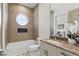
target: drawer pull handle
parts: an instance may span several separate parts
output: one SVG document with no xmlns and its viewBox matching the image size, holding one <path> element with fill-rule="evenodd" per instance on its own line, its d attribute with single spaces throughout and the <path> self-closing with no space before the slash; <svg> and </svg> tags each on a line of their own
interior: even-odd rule
<svg viewBox="0 0 79 59">
<path fill-rule="evenodd" d="M 62 55 L 67 56 L 69 55 L 63 54 L 65 53 L 61 52 Z"/>
<path fill-rule="evenodd" d="M 47 56 L 48 56 L 48 51 L 46 50 L 44 50 L 44 55 Z"/>
</svg>

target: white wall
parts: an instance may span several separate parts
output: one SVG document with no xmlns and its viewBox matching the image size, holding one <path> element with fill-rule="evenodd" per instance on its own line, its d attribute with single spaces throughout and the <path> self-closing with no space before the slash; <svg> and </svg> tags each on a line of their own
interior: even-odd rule
<svg viewBox="0 0 79 59">
<path fill-rule="evenodd" d="M 39 30 L 39 38 L 46 39 L 48 39 L 50 36 L 50 4 L 47 3 L 43 4 L 45 3 L 40 3 L 39 6 L 39 26 L 38 24 Z"/>
<path fill-rule="evenodd" d="M 54 12 L 54 19 L 55 21 L 55 16 L 62 14 L 65 14 L 66 18 L 66 23 L 68 20 L 68 11 L 78 8 L 79 8 L 79 3 L 52 3 L 51 6 L 51 10 L 55 11 Z M 54 35 L 56 31 L 55 32 L 56 29 L 54 24 Z M 55 22 L 54 23 L 55 25 Z"/>
<path fill-rule="evenodd" d="M 1 48 L 1 2 L 0 4 L 0 50 Z"/>
<path fill-rule="evenodd" d="M 3 24 L 2 31 L 2 35 L 3 45 L 3 49 L 4 51 L 7 44 L 7 35 L 6 37 L 7 31 L 7 25 L 8 13 L 8 4 L 7 3 L 3 3 Z"/>
<path fill-rule="evenodd" d="M 51 6 L 51 10 L 54 10 L 55 12 L 55 14 L 58 14 L 56 15 L 67 12 L 70 10 L 77 8 L 79 8 L 79 3 L 57 3 L 53 4 L 52 2 Z"/>
</svg>

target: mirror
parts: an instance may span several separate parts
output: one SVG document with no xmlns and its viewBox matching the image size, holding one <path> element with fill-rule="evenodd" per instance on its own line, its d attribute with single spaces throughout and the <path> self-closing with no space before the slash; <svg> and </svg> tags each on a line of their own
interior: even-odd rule
<svg viewBox="0 0 79 59">
<path fill-rule="evenodd" d="M 76 20 L 74 21 L 77 26 L 78 24 L 78 33 L 79 31 L 79 14 L 76 18 Z"/>
<path fill-rule="evenodd" d="M 63 38 L 65 35 L 65 28 L 66 18 L 65 14 L 59 14 L 61 15 L 57 15 L 55 18 L 55 31 L 56 29 L 55 34 L 57 34 L 57 32 L 60 32 L 60 34 Z"/>
<path fill-rule="evenodd" d="M 28 17 L 27 17 L 23 14 L 18 14 L 16 17 L 16 23 L 22 26 L 29 24 L 27 23 L 29 22 Z"/>
</svg>

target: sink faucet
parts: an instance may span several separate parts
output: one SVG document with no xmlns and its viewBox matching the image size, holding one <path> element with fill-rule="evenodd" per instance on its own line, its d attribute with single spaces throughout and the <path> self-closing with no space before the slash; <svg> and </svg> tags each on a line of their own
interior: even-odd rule
<svg viewBox="0 0 79 59">
<path fill-rule="evenodd" d="M 55 34 L 55 41 L 57 38 L 57 36 L 61 36 L 60 31 L 56 31 L 58 32 Z"/>
<path fill-rule="evenodd" d="M 55 41 L 57 37 L 55 34 Z"/>
<path fill-rule="evenodd" d="M 57 32 L 54 37 L 55 37 L 55 41 L 57 38 Z"/>
</svg>

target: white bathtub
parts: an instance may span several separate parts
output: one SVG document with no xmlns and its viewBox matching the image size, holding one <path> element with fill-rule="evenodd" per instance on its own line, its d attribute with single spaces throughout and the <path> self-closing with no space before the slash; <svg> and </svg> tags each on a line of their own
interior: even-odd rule
<svg viewBox="0 0 79 59">
<path fill-rule="evenodd" d="M 6 50 L 6 54 L 7 56 L 11 56 L 22 55 L 23 53 L 27 53 L 28 49 L 28 46 L 35 44 L 36 41 L 34 40 L 25 40 L 27 41 L 22 41 L 10 43 L 8 43 Z"/>
</svg>

